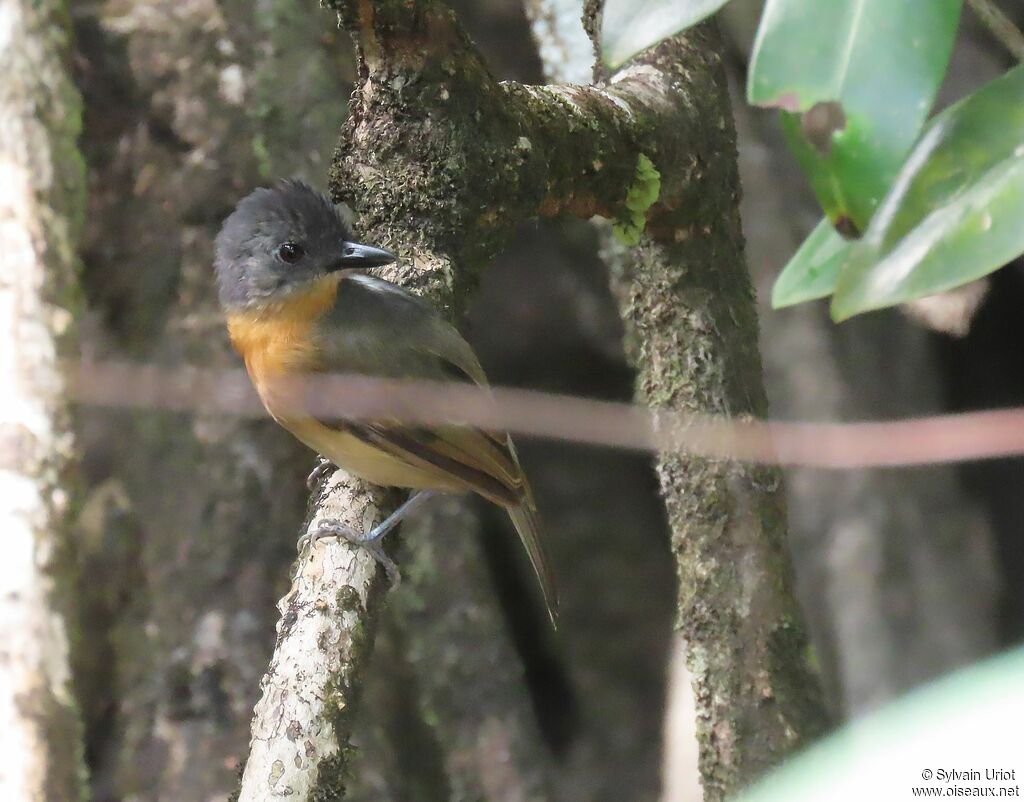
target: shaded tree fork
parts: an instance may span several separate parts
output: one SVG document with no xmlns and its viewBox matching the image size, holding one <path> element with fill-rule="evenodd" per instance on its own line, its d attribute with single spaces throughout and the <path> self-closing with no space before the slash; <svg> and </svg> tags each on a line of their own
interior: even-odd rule
<svg viewBox="0 0 1024 802">
<path fill-rule="evenodd" d="M 335 0 L 326 3 L 356 40 L 359 77 L 329 176 L 334 199 L 348 203 L 359 215 L 360 236 L 399 253 L 401 262 L 381 275 L 416 291 L 457 319 L 479 271 L 507 242 L 517 222 L 536 216 L 598 216 L 644 227 L 640 241 L 616 276 L 638 376 L 638 398 L 657 406 L 738 416 L 765 414 L 756 320 L 739 222 L 735 143 L 717 36 L 708 24 L 652 47 L 598 84 L 531 86 L 496 81 L 451 12 L 439 0 Z M 658 461 L 679 575 L 679 627 L 686 641 L 697 701 L 701 772 L 706 799 L 720 799 L 746 783 L 825 726 L 816 680 L 808 669 L 804 630 L 791 589 L 777 471 L 672 455 Z M 300 561 L 292 592 L 283 602 L 278 645 L 254 719 L 252 747 L 239 798 L 260 800 L 270 782 L 296 800 L 313 799 L 343 788 L 351 715 L 367 653 L 368 629 L 383 585 L 369 558 L 337 543 Z M 363 528 L 380 514 L 378 492 L 341 476 L 319 502 L 310 523 L 336 517 Z M 658 173 L 657 202 L 643 210 L 626 206 L 631 189 L 651 176 L 650 166 Z M 590 3 L 584 18 L 595 41 L 601 4 Z"/>
</svg>

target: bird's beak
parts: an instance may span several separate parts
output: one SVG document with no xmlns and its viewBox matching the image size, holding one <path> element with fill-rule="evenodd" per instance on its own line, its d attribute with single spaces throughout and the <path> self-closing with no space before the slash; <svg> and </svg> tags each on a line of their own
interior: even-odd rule
<svg viewBox="0 0 1024 802">
<path fill-rule="evenodd" d="M 365 268 L 378 267 L 395 262 L 397 257 L 389 251 L 371 246 L 345 240 L 342 244 L 340 256 L 333 266 L 337 269 L 360 267 Z"/>
</svg>

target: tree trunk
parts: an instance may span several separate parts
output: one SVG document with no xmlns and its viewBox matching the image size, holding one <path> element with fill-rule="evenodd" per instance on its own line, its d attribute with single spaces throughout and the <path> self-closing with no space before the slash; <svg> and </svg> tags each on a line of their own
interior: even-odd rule
<svg viewBox="0 0 1024 802">
<path fill-rule="evenodd" d="M 83 166 L 76 142 L 80 127 L 81 102 L 66 71 L 68 32 L 65 5 L 53 1 L 1 0 L 0 11 L 5 27 L 0 57 L 0 207 L 0 331 L 0 376 L 4 389 L 0 411 L 3 463 L 0 467 L 0 520 L 4 537 L 4 567 L 0 574 L 0 623 L 5 634 L 0 656 L 0 795 L 3 799 L 72 802 L 86 798 L 81 721 L 71 688 L 68 632 L 76 577 L 67 517 L 76 492 L 71 476 L 75 452 L 58 360 L 73 344 L 78 307 L 75 251 L 83 212 Z"/>
<path fill-rule="evenodd" d="M 798 467 L 787 471 L 791 537 L 797 576 L 830 705 L 839 716 L 856 716 L 878 707 L 925 681 L 992 652 L 996 644 L 994 604 L 998 586 L 992 550 L 992 525 L 963 486 L 957 465 L 937 465 L 913 469 L 834 472 Z M 816 302 L 778 311 L 763 308 L 764 352 L 773 417 L 792 420 L 877 420 L 933 414 L 945 406 L 934 337 L 893 309 L 834 325 L 825 304 Z M 741 101 L 736 106 L 745 197 L 743 210 L 755 281 L 765 299 L 778 272 L 822 214 L 803 176 L 790 158 L 774 111 L 755 110 Z M 966 15 L 950 73 L 951 82 L 990 80 L 1005 69 L 985 39 L 973 34 Z M 731 3 L 726 16 L 739 83 L 761 7 Z M 964 84 L 942 94 L 951 100 L 970 89 Z"/>
<path fill-rule="evenodd" d="M 307 494 L 302 482 L 315 456 L 270 421 L 86 408 L 78 415 L 88 493 L 81 530 L 83 568 L 92 581 L 82 588 L 85 636 L 78 653 L 95 800 L 224 799 L 236 787 L 261 673 L 273 648 L 274 601 L 285 592 Z M 296 0 L 270 2 L 142 0 L 125 4 L 106 0 L 74 6 L 77 80 L 86 101 L 83 147 L 89 169 L 89 209 L 83 240 L 83 283 L 90 311 L 83 329 L 83 349 L 88 355 L 161 364 L 237 367 L 214 292 L 210 259 L 214 237 L 226 212 L 254 185 L 279 175 L 322 176 L 353 77 L 347 40 Z"/>
<path fill-rule="evenodd" d="M 707 800 L 730 794 L 779 760 L 788 751 L 822 731 L 826 721 L 816 677 L 809 671 L 802 617 L 793 594 L 778 471 L 670 455 L 660 460 L 658 472 L 669 513 L 680 586 L 679 624 L 696 694 L 700 770 Z M 638 370 L 638 398 L 652 405 L 738 417 L 766 415 L 755 308 L 743 253 L 735 140 L 719 41 L 709 24 L 690 32 L 698 68 L 686 71 L 690 98 L 678 135 L 689 146 L 683 159 L 691 168 L 684 200 L 660 206 L 649 221 L 644 243 L 630 255 L 612 246 L 608 251 L 628 328 L 626 341 Z M 565 73 L 566 54 L 581 53 L 580 32 L 570 23 L 572 2 L 546 0 L 532 3 L 534 27 L 549 62 Z M 567 78 L 582 81 L 584 70 L 578 65 Z M 589 5 L 590 19 L 599 19 L 599 3 Z M 598 50 L 597 23 L 589 25 Z"/>
</svg>

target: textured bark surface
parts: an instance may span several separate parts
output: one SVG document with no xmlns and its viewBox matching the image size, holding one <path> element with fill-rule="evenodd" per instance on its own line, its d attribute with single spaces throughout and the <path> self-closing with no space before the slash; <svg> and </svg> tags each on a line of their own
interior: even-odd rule
<svg viewBox="0 0 1024 802">
<path fill-rule="evenodd" d="M 590 598 L 608 598 L 604 588 L 624 585 L 634 576 L 644 584 L 627 589 L 622 598 L 608 603 L 621 610 L 625 597 L 633 600 L 649 627 L 624 626 L 615 640 L 622 648 L 615 653 L 635 656 L 644 652 L 639 639 L 651 637 L 660 618 L 663 596 L 649 592 L 656 587 L 675 594 L 675 588 L 657 580 L 674 567 L 663 558 L 667 537 L 665 522 L 641 515 L 642 506 L 630 502 L 620 486 L 614 508 L 624 508 L 632 520 L 624 525 L 657 541 L 656 562 L 639 563 L 637 549 L 624 550 L 622 540 L 614 536 L 612 526 L 597 546 L 574 564 L 596 566 L 589 574 L 602 584 L 595 584 Z M 663 736 L 660 743 L 661 761 L 657 771 L 661 785 L 659 798 L 673 802 L 690 802 L 703 798 L 698 767 L 699 751 L 696 736 L 697 717 L 691 675 L 686 666 L 686 651 L 679 636 L 674 638 L 672 653 L 659 652 L 661 672 L 670 661 L 669 671 L 650 679 L 666 689 L 657 709 L 664 709 Z M 584 27 L 579 0 L 529 0 L 525 3 L 547 80 L 589 84 L 595 74 L 595 46 Z M 583 799 L 605 792 L 609 800 L 629 796 L 639 800 L 644 794 L 645 765 L 652 756 L 650 736 L 638 738 L 640 746 L 628 764 L 609 773 L 624 780 L 620 788 L 586 781 L 599 775 L 622 748 L 595 755 L 592 769 L 574 778 L 576 788 L 588 787 Z M 599 509 L 604 506 L 596 495 L 577 504 L 575 508 L 595 511 L 590 533 L 606 531 L 599 521 L 608 522 L 615 512 Z M 609 659 L 607 638 L 597 638 L 598 648 L 592 649 L 580 663 L 590 665 Z M 614 344 L 605 347 L 623 362 L 621 324 L 615 303 L 616 325 L 602 327 L 616 336 Z M 592 219 L 589 226 L 602 242 L 613 243 L 610 222 Z M 612 248 L 603 264 L 602 279 L 608 285 L 608 266 L 621 266 L 624 256 L 621 248 Z M 623 715 L 602 705 L 607 724 L 621 732 Z M 609 555 L 604 564 L 595 558 L 598 550 Z M 627 643 L 626 631 L 636 634 L 638 642 Z M 631 398 L 635 377 L 630 375 L 628 393 Z M 604 699 L 616 692 L 611 689 L 603 690 Z M 648 716 L 644 720 L 653 725 L 654 721 Z"/>
<path fill-rule="evenodd" d="M 73 469 L 75 448 L 57 360 L 73 347 L 79 306 L 75 255 L 83 210 L 84 169 L 77 145 L 81 119 L 81 101 L 67 74 L 68 26 L 63 2 L 2 0 L 0 14 L 5 27 L 0 52 L 0 238 L 0 377 L 4 388 L 0 409 L 0 528 L 3 534 L 4 554 L 0 577 L 0 622 L 5 636 L 0 651 L 0 795 L 3 799 L 72 802 L 86 798 L 81 720 L 72 695 L 69 650 L 69 626 L 74 637 L 73 603 L 76 579 L 68 519 L 76 492 Z"/>
<path fill-rule="evenodd" d="M 391 274 L 408 285 L 442 287 L 431 296 L 449 305 L 473 279 L 474 269 L 504 243 L 515 220 L 538 213 L 620 216 L 639 152 L 649 156 L 661 174 L 662 195 L 648 218 L 648 245 L 640 249 L 625 281 L 642 397 L 650 403 L 734 415 L 765 413 L 753 300 L 742 257 L 735 147 L 725 83 L 713 34 L 706 27 L 661 44 L 627 67 L 606 87 L 525 87 L 495 82 L 444 6 L 437 3 L 336 3 L 341 19 L 361 43 L 360 85 L 332 173 L 332 191 L 355 208 L 368 232 L 408 258 Z M 776 472 L 669 457 L 660 466 L 680 568 L 680 617 L 698 689 L 702 772 L 709 798 L 719 798 L 761 772 L 824 725 L 815 679 L 807 669 L 803 630 L 790 587 Z M 451 264 L 421 256 L 422 251 L 451 254 Z"/>
<path fill-rule="evenodd" d="M 762 773 L 793 749 L 821 732 L 825 723 L 817 681 L 808 666 L 807 640 L 792 588 L 779 476 L 777 470 L 668 455 L 659 461 L 658 471 L 669 515 L 680 585 L 678 626 L 684 638 L 697 699 L 700 764 L 706 799 L 719 799 Z M 709 144 L 702 210 L 680 230 L 680 241 L 663 246 L 652 242 L 640 248 L 623 280 L 623 311 L 631 327 L 633 354 L 639 369 L 638 396 L 650 405 L 733 416 L 764 416 L 767 406 L 761 383 L 753 300 L 742 257 L 734 154 L 727 136 Z M 728 102 L 723 84 L 717 88 L 719 104 Z"/>
<path fill-rule="evenodd" d="M 82 409 L 78 416 L 87 488 L 81 532 L 83 636 L 76 658 L 96 800 L 225 799 L 237 784 L 259 682 L 274 643 L 275 601 L 285 593 L 307 497 L 303 481 L 315 457 L 272 423 L 217 417 Z M 88 164 L 89 205 L 83 241 L 84 287 L 90 310 L 82 334 L 84 353 L 163 364 L 192 363 L 237 367 L 216 301 L 210 268 L 213 236 L 235 202 L 255 185 L 281 175 L 299 174 L 320 183 L 353 78 L 348 41 L 307 4 L 282 0 L 268 3 L 140 0 L 75 4 L 76 77 L 86 102 L 83 148 Z"/>
<path fill-rule="evenodd" d="M 778 471 L 673 455 L 659 460 L 658 472 L 667 506 L 679 578 L 679 623 L 696 696 L 700 771 L 706 799 L 718 799 L 738 789 L 823 730 L 827 723 L 816 675 L 810 670 L 806 634 L 792 586 Z M 756 310 L 743 252 L 735 139 L 720 43 L 711 25 L 691 30 L 694 54 L 679 64 L 688 85 L 674 121 L 677 136 L 685 143 L 685 190 L 676 198 L 663 192 L 641 244 L 622 265 L 617 281 L 627 324 L 627 346 L 638 368 L 638 398 L 652 405 L 739 417 L 764 417 L 767 411 L 758 346 Z"/>
<path fill-rule="evenodd" d="M 368 552 L 336 544 L 305 549 L 298 563 L 290 592 L 277 604 L 281 615 L 273 659 L 261 683 L 262 694 L 254 712 L 250 749 L 237 799 L 241 802 L 281 797 L 300 799 L 340 799 L 345 793 L 344 774 L 337 769 L 346 765 L 351 748 L 352 718 L 363 680 L 357 675 L 366 665 L 373 638 L 368 630 L 381 586 L 375 580 L 377 566 Z M 358 530 L 370 528 L 380 517 L 381 494 L 367 494 L 365 487 L 339 472 L 332 476 L 308 531 L 314 531 L 323 517 L 333 519 Z"/>
<path fill-rule="evenodd" d="M 405 571 L 402 587 L 392 596 L 392 619 L 402 627 L 402 656 L 412 671 L 411 700 L 440 764 L 438 774 L 446 778 L 442 799 L 511 801 L 553 799 L 551 786 L 552 764 L 534 717 L 521 664 L 506 629 L 504 617 L 495 596 L 482 548 L 479 516 L 462 498 L 442 498 L 405 526 L 401 558 Z M 407 755 L 416 743 L 403 738 Z M 398 788 L 384 798 L 403 798 Z"/>
</svg>

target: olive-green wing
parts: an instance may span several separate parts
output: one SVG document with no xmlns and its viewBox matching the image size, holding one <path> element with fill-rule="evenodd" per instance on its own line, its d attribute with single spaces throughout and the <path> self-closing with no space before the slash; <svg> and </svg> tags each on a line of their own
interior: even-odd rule
<svg viewBox="0 0 1024 802">
<path fill-rule="evenodd" d="M 541 525 L 530 488 L 509 441 L 503 449 L 494 438 L 480 431 L 464 427 L 449 426 L 427 429 L 387 423 L 346 422 L 340 425 L 349 433 L 396 458 L 422 469 L 439 472 L 446 482 L 453 479 L 466 490 L 475 492 L 507 510 L 519 535 L 540 585 L 553 624 L 557 621 L 557 592 L 553 574 L 543 546 Z"/>
<path fill-rule="evenodd" d="M 340 281 L 337 303 L 320 328 L 321 369 L 326 372 L 352 372 L 401 378 L 467 381 L 486 387 L 486 378 L 475 354 L 460 334 L 423 301 L 390 283 L 358 274 Z M 543 548 L 540 523 L 529 485 L 520 465 L 513 445 L 509 437 L 458 425 L 431 427 L 408 426 L 396 421 L 356 422 L 320 421 L 325 425 L 344 429 L 364 442 L 423 470 L 439 472 L 447 484 L 454 483 L 508 510 L 539 581 L 553 622 L 557 614 L 557 597 L 553 575 Z"/>
</svg>

